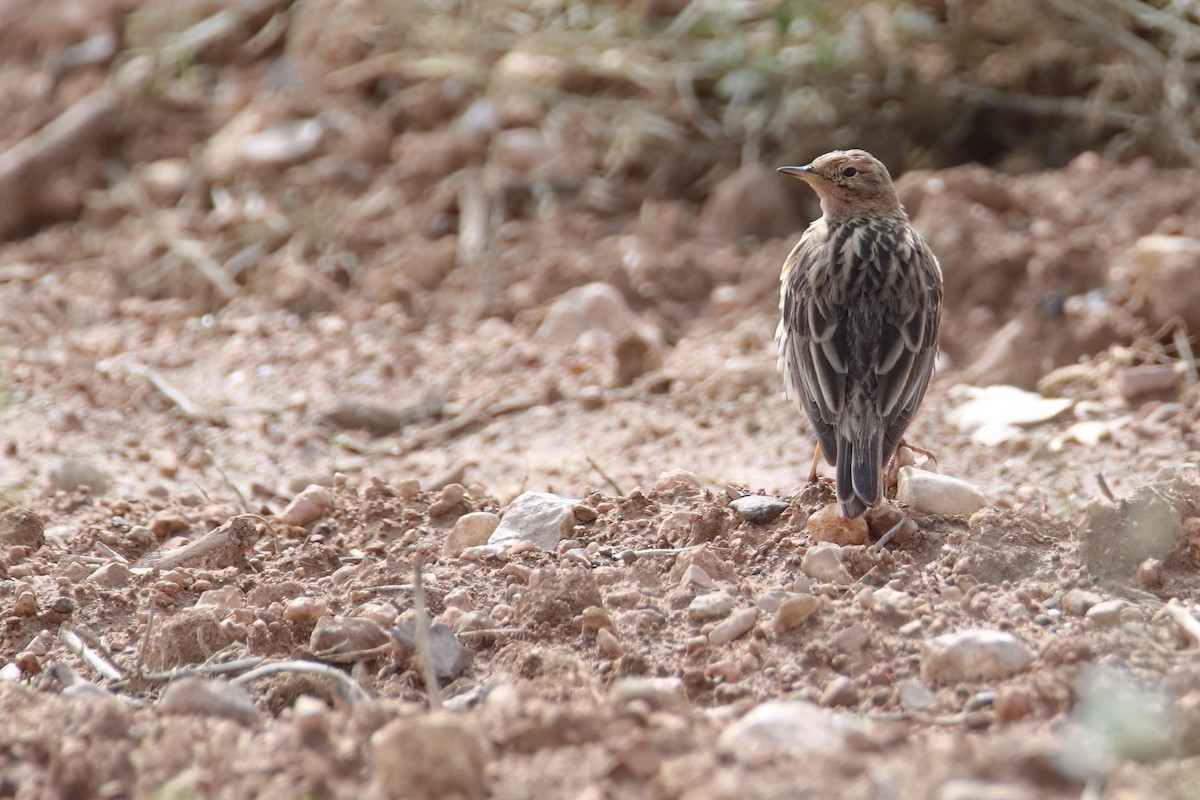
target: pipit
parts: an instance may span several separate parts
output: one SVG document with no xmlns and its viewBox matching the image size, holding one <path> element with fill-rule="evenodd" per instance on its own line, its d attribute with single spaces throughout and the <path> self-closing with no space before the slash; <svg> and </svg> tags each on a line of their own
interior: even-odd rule
<svg viewBox="0 0 1200 800">
<path fill-rule="evenodd" d="M 816 463 L 822 452 L 836 471 L 836 494 L 842 516 L 857 517 L 883 500 L 883 466 L 893 456 L 926 391 L 935 361 L 943 291 L 941 268 L 935 255 L 911 226 L 885 166 L 864 150 L 831 151 L 803 167 L 781 167 L 778 171 L 805 181 L 819 196 L 823 216 L 812 223 L 787 258 L 781 274 L 781 320 L 778 331 L 779 361 L 788 395 L 805 411 L 819 439 L 810 480 L 816 480 Z"/>
</svg>

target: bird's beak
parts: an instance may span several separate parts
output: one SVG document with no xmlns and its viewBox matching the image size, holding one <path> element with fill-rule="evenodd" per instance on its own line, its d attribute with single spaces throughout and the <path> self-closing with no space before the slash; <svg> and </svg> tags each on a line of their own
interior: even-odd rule
<svg viewBox="0 0 1200 800">
<path fill-rule="evenodd" d="M 814 170 L 810 164 L 806 166 L 784 166 L 776 168 L 778 172 L 806 181 L 819 176 Z"/>
</svg>

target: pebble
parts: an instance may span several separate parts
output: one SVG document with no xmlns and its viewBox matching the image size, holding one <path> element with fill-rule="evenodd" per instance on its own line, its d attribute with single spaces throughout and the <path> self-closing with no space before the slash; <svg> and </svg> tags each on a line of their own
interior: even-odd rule
<svg viewBox="0 0 1200 800">
<path fill-rule="evenodd" d="M 716 588 L 717 584 L 701 567 L 695 564 L 691 564 L 686 567 L 679 581 L 680 588 L 686 588 L 693 585 L 703 589 L 711 589 Z"/>
<path fill-rule="evenodd" d="M 430 504 L 427 510 L 430 519 L 438 519 L 449 514 L 460 506 L 466 495 L 466 488 L 458 483 L 451 483 L 443 487 L 438 500 Z"/>
<path fill-rule="evenodd" d="M 731 502 L 730 506 L 745 519 L 755 524 L 768 524 L 776 519 L 790 507 L 788 503 L 776 497 L 764 495 L 746 495 Z"/>
<path fill-rule="evenodd" d="M 772 630 L 778 635 L 794 629 L 802 625 L 820 609 L 820 601 L 817 597 L 810 595 L 796 595 L 782 599 L 772 621 Z"/>
<path fill-rule="evenodd" d="M 1114 377 L 1118 393 L 1129 404 L 1145 395 L 1163 393 L 1175 390 L 1182 383 L 1182 373 L 1170 364 L 1155 364 L 1124 367 L 1117 370 Z"/>
<path fill-rule="evenodd" d="M 1033 705 L 1029 690 L 1020 686 L 1005 686 L 998 690 L 992 704 L 997 721 L 1003 723 L 1011 722 L 1024 717 L 1031 713 Z"/>
<path fill-rule="evenodd" d="M 0 544 L 8 546 L 24 546 L 34 550 L 38 549 L 44 543 L 44 522 L 40 516 L 30 509 L 19 507 L 12 507 L 0 513 Z"/>
<path fill-rule="evenodd" d="M 860 623 L 854 623 L 835 634 L 831 641 L 831 647 L 835 650 L 845 653 L 855 653 L 865 648 L 870 639 L 870 635 L 866 626 Z"/>
<path fill-rule="evenodd" d="M 924 643 L 921 656 L 921 674 L 923 679 L 933 684 L 946 684 L 967 681 L 993 680 L 1007 678 L 1027 668 L 1034 658 L 1018 638 L 1007 632 L 985 629 L 969 629 L 960 632 L 944 634 Z"/>
<path fill-rule="evenodd" d="M 483 800 L 488 794 L 487 782 L 488 750 L 485 742 L 468 719 L 445 711 L 420 716 L 395 719 L 376 731 L 370 738 L 371 770 L 374 784 L 385 797 L 409 800 L 440 800 L 453 797 L 462 800 Z"/>
<path fill-rule="evenodd" d="M 12 610 L 12 615 L 23 617 L 32 617 L 37 615 L 38 611 L 38 606 L 36 595 L 30 591 L 24 591 L 19 594 L 14 603 Z"/>
<path fill-rule="evenodd" d="M 448 681 L 455 679 L 469 667 L 473 660 L 473 652 L 463 645 L 450 628 L 442 623 L 435 622 L 430 625 L 429 638 L 430 652 L 435 674 L 439 680 Z M 415 619 L 409 619 L 391 629 L 392 636 L 407 652 L 410 658 L 416 653 Z"/>
<path fill-rule="evenodd" d="M 919 681 L 909 679 L 900 682 L 897 688 L 899 701 L 906 710 L 920 712 L 931 708 L 936 704 L 937 698 L 933 691 Z"/>
<path fill-rule="evenodd" d="M 490 537 L 499 525 L 501 521 L 499 515 L 489 512 L 471 512 L 459 517 L 447 537 L 443 546 L 442 551 L 447 555 L 454 558 L 460 557 L 466 548 L 486 545 Z"/>
<path fill-rule="evenodd" d="M 637 337 L 642 339 L 647 347 L 658 353 L 659 360 L 663 346 L 661 334 L 652 326 L 642 321 L 629 307 L 620 291 L 610 284 L 597 282 L 572 289 L 554 300 L 534 336 L 534 341 L 560 351 L 568 349 L 585 333 L 595 331 L 609 335 L 614 343 Z"/>
<path fill-rule="evenodd" d="M 1087 622 L 1101 628 L 1115 627 L 1120 624 L 1122 612 L 1128 605 L 1125 601 L 1117 599 L 1103 600 L 1092 605 L 1084 614 Z"/>
<path fill-rule="evenodd" d="M 339 429 L 364 430 L 374 436 L 382 437 L 400 430 L 406 423 L 405 416 L 389 406 L 355 399 L 343 399 L 322 413 L 322 420 Z"/>
<path fill-rule="evenodd" d="M 320 618 L 328 614 L 328 607 L 325 601 L 320 599 L 302 596 L 291 599 L 284 610 L 283 615 L 284 619 L 294 624 L 305 625 L 315 625 Z"/>
<path fill-rule="evenodd" d="M 1095 593 L 1076 588 L 1067 592 L 1062 598 L 1061 607 L 1064 612 L 1077 616 L 1083 616 L 1094 606 L 1103 601 L 1103 597 Z"/>
<path fill-rule="evenodd" d="M 330 708 L 324 700 L 309 694 L 302 694 L 297 697 L 292 706 L 294 727 L 301 737 L 310 740 L 323 738 L 327 732 Z"/>
<path fill-rule="evenodd" d="M 624 655 L 624 649 L 619 640 L 614 633 L 605 628 L 601 628 L 596 635 L 596 643 L 598 652 L 605 658 L 614 659 L 619 658 Z"/>
<path fill-rule="evenodd" d="M 250 694 L 240 686 L 227 681 L 185 677 L 173 681 L 168 684 L 156 706 L 159 714 L 186 714 L 227 719 L 246 726 L 255 726 L 261 718 Z"/>
<path fill-rule="evenodd" d="M 568 535 L 576 521 L 574 511 L 579 501 L 549 493 L 537 492 L 525 492 L 512 501 L 496 528 L 488 538 L 488 545 L 497 545 L 523 540 L 531 542 L 539 549 L 554 552 L 561 539 Z"/>
<path fill-rule="evenodd" d="M 839 545 L 829 542 L 822 542 L 808 549 L 801 562 L 801 570 L 803 574 L 822 582 L 843 585 L 850 585 L 854 580 L 842 563 L 840 554 L 841 550 Z"/>
<path fill-rule="evenodd" d="M 1163 562 L 1159 559 L 1151 558 L 1145 560 L 1138 565 L 1137 576 L 1139 581 L 1143 587 L 1153 589 L 1162 587 L 1164 580 Z"/>
<path fill-rule="evenodd" d="M 732 612 L 734 607 L 734 599 L 730 594 L 724 591 L 717 591 L 699 595 L 692 600 L 687 609 L 689 617 L 693 622 L 700 623 L 724 618 Z"/>
<path fill-rule="evenodd" d="M 838 706 L 845 707 L 856 706 L 859 702 L 859 693 L 852 680 L 845 676 L 838 676 L 827 684 L 820 697 L 820 703 L 824 706 Z"/>
<path fill-rule="evenodd" d="M 910 467 L 902 467 L 899 472 L 899 480 L 896 499 L 918 513 L 945 515 L 968 516 L 986 506 L 987 502 L 982 492 L 975 486 L 959 479 Z"/>
<path fill-rule="evenodd" d="M 709 642 L 714 645 L 722 645 L 737 639 L 749 632 L 754 626 L 757 621 L 759 613 L 758 609 L 752 607 L 737 612 L 730 617 L 713 628 L 708 635 Z"/>
<path fill-rule="evenodd" d="M 452 626 L 452 631 L 457 635 L 481 631 L 489 631 L 497 628 L 497 624 L 493 617 L 485 611 L 479 610 L 464 613 Z"/>
<path fill-rule="evenodd" d="M 858 545 L 867 542 L 869 527 L 867 520 L 862 517 L 848 518 L 842 516 L 836 503 L 830 503 L 812 514 L 809 518 L 807 524 L 810 537 L 815 542 L 829 542 L 842 546 Z"/>
<path fill-rule="evenodd" d="M 655 710 L 680 712 L 688 709 L 690 705 L 685 688 L 681 679 L 673 677 L 624 677 L 616 680 L 610 687 L 608 696 L 610 704 L 617 709 L 623 709 L 636 700 L 643 702 Z"/>
<path fill-rule="evenodd" d="M 1200 293 L 1192 280 L 1200 254 L 1200 240 L 1180 235 L 1152 234 L 1139 238 L 1130 250 L 1131 290 L 1146 303 L 1145 318 L 1152 328 L 1182 321 L 1188 331 L 1200 330 Z"/>
<path fill-rule="evenodd" d="M 96 495 L 103 495 L 108 489 L 108 479 L 106 474 L 90 461 L 78 459 L 66 459 L 48 473 L 51 490 L 67 492 L 74 492 L 86 486 Z"/>
<path fill-rule="evenodd" d="M 915 602 L 912 596 L 904 592 L 884 587 L 875 590 L 872 595 L 871 606 L 872 611 L 881 616 L 899 619 L 906 619 L 912 615 Z"/>
<path fill-rule="evenodd" d="M 670 469 L 662 473 L 656 478 L 653 488 L 656 493 L 687 493 L 692 494 L 699 493 L 702 487 L 698 478 L 691 472 L 681 469 Z"/>
<path fill-rule="evenodd" d="M 601 630 L 607 630 L 612 633 L 616 633 L 616 627 L 611 617 L 606 610 L 598 606 L 590 606 L 585 608 L 582 614 L 582 628 L 584 632 L 597 632 Z"/>
<path fill-rule="evenodd" d="M 846 714 L 837 713 L 807 701 L 794 700 L 790 701 L 767 701 L 756 706 L 744 716 L 727 726 L 718 737 L 718 748 L 724 753 L 745 764 L 755 765 L 764 764 L 780 757 L 835 753 L 844 749 L 848 734 L 861 729 L 861 723 Z"/>
<path fill-rule="evenodd" d="M 364 617 L 325 616 L 318 619 L 310 637 L 309 649 L 316 653 L 341 654 L 375 649 L 389 643 L 390 639 L 387 633 L 378 623 Z"/>
<path fill-rule="evenodd" d="M 334 509 L 334 496 L 332 491 L 327 487 L 316 484 L 310 484 L 292 499 L 279 516 L 280 521 L 287 525 L 298 527 L 305 527 L 327 515 Z"/>
<path fill-rule="evenodd" d="M 132 579 L 132 573 L 126 564 L 115 560 L 98 568 L 90 574 L 86 580 L 91 583 L 102 588 L 117 588 L 126 584 Z"/>
</svg>

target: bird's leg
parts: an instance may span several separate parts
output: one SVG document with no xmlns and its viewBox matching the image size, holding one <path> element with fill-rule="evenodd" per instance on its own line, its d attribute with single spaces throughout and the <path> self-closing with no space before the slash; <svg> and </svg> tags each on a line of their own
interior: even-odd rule
<svg viewBox="0 0 1200 800">
<path fill-rule="evenodd" d="M 937 457 L 930 451 L 910 444 L 902 438 L 895 451 L 889 460 L 885 478 L 885 486 L 890 488 L 896 486 L 898 482 L 898 474 L 899 470 L 903 465 L 899 457 L 900 448 L 905 448 L 914 453 L 920 454 L 931 460 L 937 465 Z"/>
<path fill-rule="evenodd" d="M 813 458 L 808 479 L 808 483 L 811 484 L 817 483 L 819 479 L 818 472 L 818 464 L 822 454 L 822 449 L 819 442 L 815 445 Z"/>
<path fill-rule="evenodd" d="M 938 461 L 935 455 L 931 451 L 911 444 L 902 438 L 899 443 L 897 450 L 902 447 L 906 448 L 915 453 L 922 455 L 931 460 L 937 465 Z"/>
<path fill-rule="evenodd" d="M 808 479 L 808 484 L 813 484 L 821 482 L 830 483 L 835 482 L 830 478 L 823 478 L 818 475 L 818 464 L 824 453 L 819 442 L 815 446 L 812 463 Z"/>
</svg>

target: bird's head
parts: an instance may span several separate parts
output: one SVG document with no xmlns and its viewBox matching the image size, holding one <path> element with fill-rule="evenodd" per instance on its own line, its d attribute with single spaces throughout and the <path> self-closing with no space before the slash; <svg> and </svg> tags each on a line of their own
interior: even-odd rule
<svg viewBox="0 0 1200 800">
<path fill-rule="evenodd" d="M 857 216 L 892 215 L 903 212 L 888 171 L 880 161 L 865 151 L 856 149 L 825 153 L 804 167 L 786 166 L 778 168 L 779 172 L 801 179 L 810 185 L 819 197 L 824 216 L 832 221 Z"/>
</svg>

